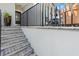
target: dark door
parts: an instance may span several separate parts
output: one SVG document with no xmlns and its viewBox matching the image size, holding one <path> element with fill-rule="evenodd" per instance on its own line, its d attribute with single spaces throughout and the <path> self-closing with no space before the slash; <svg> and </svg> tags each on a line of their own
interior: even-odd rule
<svg viewBox="0 0 79 59">
<path fill-rule="evenodd" d="M 19 25 L 20 27 L 21 23 L 21 12 L 16 11 L 15 13 L 15 17 L 16 23 L 15 21 L 16 25 Z"/>
</svg>

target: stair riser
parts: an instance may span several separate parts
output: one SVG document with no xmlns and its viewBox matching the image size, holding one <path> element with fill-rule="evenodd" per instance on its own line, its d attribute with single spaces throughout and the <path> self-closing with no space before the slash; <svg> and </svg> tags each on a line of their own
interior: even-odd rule
<svg viewBox="0 0 79 59">
<path fill-rule="evenodd" d="M 27 41 L 25 40 L 16 40 L 18 41 L 9 42 L 8 44 L 8 42 L 4 44 L 1 44 L 1 47 L 8 46 L 12 44 L 15 44 L 22 41 L 25 42 Z"/>
<path fill-rule="evenodd" d="M 1 55 L 4 56 L 23 56 L 27 55 L 28 56 L 32 54 L 33 54 L 34 50 L 33 49 L 28 41 L 28 39 L 26 39 L 24 34 L 21 29 L 21 27 L 2 27 L 1 30 Z"/>
<path fill-rule="evenodd" d="M 1 40 L 1 43 L 3 43 L 15 40 L 24 40 L 24 37 L 20 37 L 18 38 L 16 37 L 12 39 L 7 39 Z"/>
<path fill-rule="evenodd" d="M 22 33 L 21 29 L 20 31 L 1 31 L 1 35 L 13 34 L 18 33 Z"/>
<path fill-rule="evenodd" d="M 10 53 L 14 52 L 24 47 L 25 47 L 25 48 L 29 46 L 29 45 L 20 46 L 20 43 L 19 45 L 15 45 L 17 46 L 15 47 L 6 48 L 6 49 L 2 51 L 1 55 L 6 55 Z M 17 47 L 19 48 L 16 48 Z"/>
<path fill-rule="evenodd" d="M 27 56 L 31 54 L 33 52 L 32 47 L 31 49 L 28 45 L 28 48 L 26 48 L 18 53 L 14 54 L 17 56 L 23 56 L 27 55 Z M 29 50 L 28 51 L 28 49 L 29 49 Z"/>
<path fill-rule="evenodd" d="M 30 45 L 29 42 L 20 41 L 20 42 L 13 44 L 4 46 L 3 48 L 1 45 L 1 50 L 11 47 L 16 45 L 20 44 L 24 43 L 22 44 Z"/>
<path fill-rule="evenodd" d="M 5 35 L 1 35 L 1 38 L 5 39 L 10 38 L 22 36 L 24 37 L 25 36 L 21 33 L 22 34 L 15 34 Z"/>
</svg>

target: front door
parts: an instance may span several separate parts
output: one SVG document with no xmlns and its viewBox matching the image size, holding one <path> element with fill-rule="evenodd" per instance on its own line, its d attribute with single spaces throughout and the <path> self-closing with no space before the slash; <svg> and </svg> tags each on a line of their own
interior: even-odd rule
<svg viewBox="0 0 79 59">
<path fill-rule="evenodd" d="M 21 12 L 16 11 L 15 14 L 15 22 L 17 26 L 20 26 L 21 24 Z"/>
</svg>

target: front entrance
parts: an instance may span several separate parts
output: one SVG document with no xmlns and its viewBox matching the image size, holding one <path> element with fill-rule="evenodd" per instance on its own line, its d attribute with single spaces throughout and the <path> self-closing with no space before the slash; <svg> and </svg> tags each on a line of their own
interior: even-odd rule
<svg viewBox="0 0 79 59">
<path fill-rule="evenodd" d="M 21 12 L 15 11 L 15 22 L 16 26 L 20 26 L 21 24 Z"/>
</svg>

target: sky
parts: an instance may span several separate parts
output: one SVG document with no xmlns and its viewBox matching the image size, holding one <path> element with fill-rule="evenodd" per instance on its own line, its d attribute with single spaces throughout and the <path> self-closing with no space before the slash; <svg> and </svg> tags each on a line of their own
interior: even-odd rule
<svg viewBox="0 0 79 59">
<path fill-rule="evenodd" d="M 65 3 L 57 3 L 55 5 L 58 7 L 56 8 L 60 10 L 63 9 L 65 7 Z"/>
</svg>

